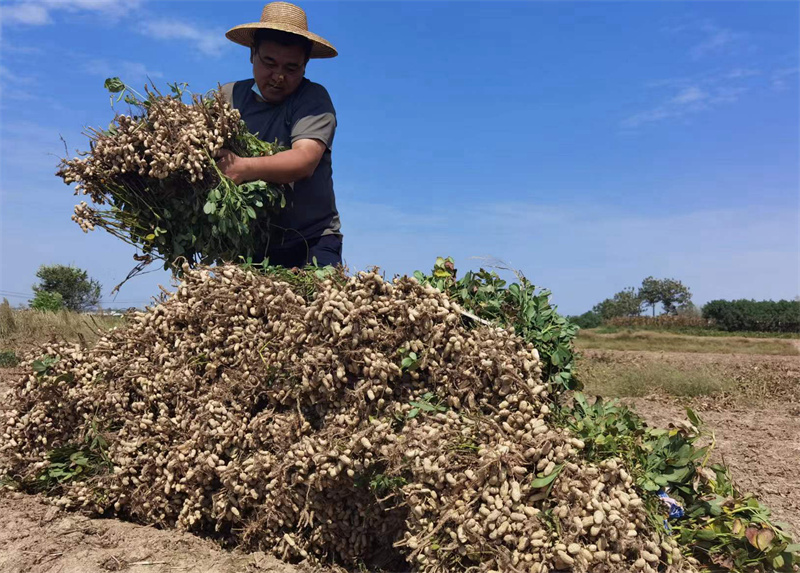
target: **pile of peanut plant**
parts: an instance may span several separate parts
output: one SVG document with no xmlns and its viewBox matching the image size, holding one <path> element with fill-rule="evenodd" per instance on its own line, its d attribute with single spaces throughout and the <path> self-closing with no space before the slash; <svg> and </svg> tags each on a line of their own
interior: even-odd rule
<svg viewBox="0 0 800 573">
<path fill-rule="evenodd" d="M 193 95 L 185 102 L 186 84 L 169 84 L 170 93 L 166 95 L 146 86 L 143 97 L 115 77 L 105 82 L 117 104 L 122 100 L 130 106 L 130 114 L 117 114 L 107 130 L 89 128 L 90 151 L 75 158 L 63 160 L 57 173 L 67 184 L 76 183 L 75 192 L 90 198 L 76 206 L 73 218 L 86 232 L 98 227 L 141 249 L 140 261 L 162 259 L 167 269 L 180 257 L 191 263 L 213 263 L 256 255 L 259 239 L 265 236 L 270 219 L 285 203 L 282 187 L 258 181 L 237 185 L 219 171 L 214 158 L 222 148 L 246 157 L 271 155 L 279 151 L 278 146 L 261 141 L 248 131 L 238 112 L 229 105 L 217 89 L 205 95 Z"/>
<path fill-rule="evenodd" d="M 350 276 L 331 268 L 300 271 L 245 266 L 183 267 L 182 282 L 160 302 L 105 336 L 92 349 L 54 343 L 25 358 L 27 373 L 0 403 L 0 475 L 13 487 L 50 493 L 60 506 L 212 535 L 228 544 L 269 551 L 286 560 L 405 571 L 620 572 L 696 572 L 716 559 L 737 558 L 725 550 L 697 552 L 697 521 L 665 527 L 666 512 L 643 477 L 669 485 L 685 478 L 657 460 L 672 460 L 672 453 L 655 453 L 647 473 L 639 453 L 654 445 L 649 435 L 632 428 L 616 448 L 605 448 L 597 428 L 629 424 L 626 417 L 579 401 L 568 407 L 561 371 L 572 359 L 567 325 L 546 359 L 528 339 L 552 337 L 557 320 L 542 334 L 526 333 L 520 308 L 551 309 L 529 284 L 501 286 L 490 272 L 471 275 L 466 295 L 456 298 L 433 285 L 440 278 L 458 284 L 450 262 L 442 258 L 432 274 L 386 280 L 375 270 Z M 699 493 L 709 488 L 703 457 L 689 441 L 681 454 L 697 479 L 686 483 Z M 742 570 L 764 571 L 765 553 L 742 565 Z M 741 525 L 752 529 L 756 514 L 740 513 Z M 565 360 L 551 358 L 558 351 L 569 352 Z M 474 300 L 469 311 L 458 301 Z M 794 559 L 789 544 L 781 552 Z"/>
<path fill-rule="evenodd" d="M 429 284 L 446 293 L 464 309 L 474 313 L 480 318 L 508 328 L 534 346 L 540 353 L 544 362 L 544 378 L 551 384 L 564 390 L 577 389 L 580 385 L 573 375 L 574 362 L 573 341 L 579 329 L 557 312 L 550 302 L 551 291 L 544 289 L 539 290 L 521 274 L 517 273 L 519 282 L 509 285 L 495 272 L 481 269 L 477 272 L 468 271 L 462 278 L 457 279 L 453 258 L 438 257 L 430 276 L 417 271 L 414 276 L 424 284 Z"/>
</svg>

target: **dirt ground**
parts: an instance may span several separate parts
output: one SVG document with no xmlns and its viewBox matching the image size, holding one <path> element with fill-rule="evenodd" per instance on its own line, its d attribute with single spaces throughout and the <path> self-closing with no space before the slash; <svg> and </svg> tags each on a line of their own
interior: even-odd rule
<svg viewBox="0 0 800 573">
<path fill-rule="evenodd" d="M 124 571 L 148 573 L 184 572 L 213 573 L 246 573 L 250 572 L 299 573 L 311 568 L 291 566 L 262 553 L 246 554 L 222 549 L 212 542 L 184 532 L 159 530 L 114 519 L 92 519 L 76 514 L 59 511 L 37 496 L 6 492 L 0 496 L 0 573 L 102 573 L 108 571 Z M 621 352 L 625 353 L 625 360 L 709 361 L 722 360 L 740 376 L 743 386 L 750 388 L 750 379 L 780 379 L 787 385 L 775 396 L 750 404 L 749 399 L 725 400 L 685 399 L 663 396 L 624 399 L 653 426 L 662 426 L 685 418 L 684 406 L 689 403 L 700 415 L 716 438 L 715 455 L 731 467 L 734 479 L 741 489 L 752 492 L 771 509 L 775 519 L 789 523 L 796 540 L 800 535 L 800 410 L 799 383 L 800 357 L 758 357 L 738 355 L 702 355 L 682 356 L 678 353 Z M 17 369 L 0 369 L 0 401 L 8 388 L 9 381 L 21 371 Z"/>
<path fill-rule="evenodd" d="M 160 530 L 112 519 L 91 519 L 75 513 L 66 513 L 35 496 L 13 493 L 0 494 L 0 569 L 3 573 L 106 573 L 110 571 L 120 571 L 148 573 L 186 572 L 199 573 L 294 573 L 309 572 L 308 568 L 294 567 L 262 553 L 245 554 L 223 550 L 210 541 L 185 532 Z"/>
</svg>

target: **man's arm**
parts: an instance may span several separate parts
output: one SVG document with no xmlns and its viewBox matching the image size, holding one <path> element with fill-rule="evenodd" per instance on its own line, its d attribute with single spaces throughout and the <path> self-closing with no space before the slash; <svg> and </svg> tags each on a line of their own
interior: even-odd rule
<svg viewBox="0 0 800 573">
<path fill-rule="evenodd" d="M 228 150 L 220 150 L 218 162 L 219 169 L 237 184 L 249 181 L 260 180 L 272 183 L 283 184 L 291 183 L 311 176 L 318 165 L 326 149 L 325 143 L 315 139 L 299 139 L 293 143 L 291 149 L 271 156 L 248 158 L 241 157 Z"/>
</svg>

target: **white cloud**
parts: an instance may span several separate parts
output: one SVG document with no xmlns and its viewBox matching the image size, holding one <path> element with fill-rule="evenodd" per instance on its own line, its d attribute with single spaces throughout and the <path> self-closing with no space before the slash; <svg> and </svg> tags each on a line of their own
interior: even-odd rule
<svg viewBox="0 0 800 573">
<path fill-rule="evenodd" d="M 761 71 L 749 68 L 735 68 L 728 70 L 716 70 L 687 77 L 668 78 L 648 82 L 645 87 L 661 92 L 659 98 L 650 108 L 632 114 L 621 121 L 621 126 L 626 129 L 637 128 L 645 124 L 680 118 L 703 111 L 710 111 L 722 104 L 730 104 L 739 100 L 741 95 L 752 89 L 759 87 L 758 77 L 762 75 Z"/>
<path fill-rule="evenodd" d="M 723 77 L 726 79 L 737 79 L 758 76 L 762 74 L 759 70 L 746 68 L 736 68 L 724 74 Z"/>
<path fill-rule="evenodd" d="M 793 68 L 785 68 L 774 71 L 771 76 L 771 85 L 774 90 L 781 91 L 787 89 L 789 80 L 792 76 L 796 76 L 800 71 L 800 68 L 795 67 Z M 795 78 L 795 84 L 798 82 Z"/>
<path fill-rule="evenodd" d="M 4 6 L 0 15 L 3 23 L 33 26 L 40 26 L 50 24 L 54 21 L 53 14 L 60 11 L 73 13 L 84 12 L 101 14 L 106 18 L 117 19 L 137 9 L 144 0 L 26 0 L 9 3 Z"/>
<path fill-rule="evenodd" d="M 636 113 L 624 119 L 621 123 L 621 127 L 630 129 L 639 127 L 644 124 L 656 122 L 681 115 L 677 110 L 671 110 L 664 106 L 660 106 L 652 109 Z"/>
<path fill-rule="evenodd" d="M 678 24 L 665 26 L 662 30 L 670 34 L 683 36 L 693 44 L 688 49 L 689 55 L 694 59 L 700 59 L 717 54 L 734 52 L 749 48 L 746 43 L 748 34 L 720 26 L 711 20 L 685 17 L 681 19 Z"/>
<path fill-rule="evenodd" d="M 713 103 L 733 103 L 738 101 L 740 95 L 747 92 L 749 88 L 743 87 L 721 87 L 715 90 L 714 95 L 709 99 Z"/>
<path fill-rule="evenodd" d="M 698 59 L 709 55 L 726 51 L 731 45 L 736 43 L 745 38 L 745 34 L 739 33 L 726 28 L 722 28 L 710 22 L 707 21 L 697 24 L 698 31 L 706 36 L 703 40 L 691 48 L 690 54 L 693 58 Z"/>
<path fill-rule="evenodd" d="M 222 51 L 229 43 L 225 38 L 222 30 L 204 28 L 179 20 L 158 19 L 143 22 L 140 32 L 152 38 L 163 40 L 178 40 L 186 42 L 205 55 L 215 57 L 220 56 Z"/>
<path fill-rule="evenodd" d="M 683 105 L 702 101 L 709 98 L 707 93 L 701 89 L 695 86 L 691 86 L 682 90 L 674 97 L 669 101 L 674 104 Z"/>
<path fill-rule="evenodd" d="M 49 24 L 51 20 L 48 7 L 44 5 L 31 3 L 27 4 L 16 4 L 8 5 L 0 10 L 0 17 L 3 23 L 20 24 L 35 26 Z"/>
</svg>

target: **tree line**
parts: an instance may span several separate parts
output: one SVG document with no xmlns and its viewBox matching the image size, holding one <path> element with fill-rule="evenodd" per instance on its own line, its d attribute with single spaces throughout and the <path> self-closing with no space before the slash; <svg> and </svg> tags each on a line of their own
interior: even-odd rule
<svg viewBox="0 0 800 573">
<path fill-rule="evenodd" d="M 639 288 L 628 287 L 598 303 L 589 311 L 579 316 L 571 318 L 577 325 L 583 328 L 593 328 L 599 326 L 605 321 L 618 317 L 631 317 L 640 316 L 649 308 L 655 317 L 658 305 L 662 305 L 662 313 L 668 315 L 689 314 L 699 316 L 699 312 L 691 301 L 691 290 L 680 281 L 672 278 L 664 279 L 659 279 L 649 276 L 643 280 Z"/>
<path fill-rule="evenodd" d="M 715 328 L 728 331 L 794 332 L 800 332 L 800 297 L 792 301 L 712 300 L 699 309 L 693 304 L 691 290 L 680 281 L 675 279 L 659 279 L 649 276 L 643 280 L 639 288 L 629 287 L 598 303 L 589 311 L 579 316 L 570 317 L 575 324 L 582 328 L 595 328 L 612 319 L 623 317 L 638 317 L 649 310 L 655 318 L 658 305 L 661 305 L 662 316 L 679 316 L 701 317 L 711 322 Z"/>
</svg>

